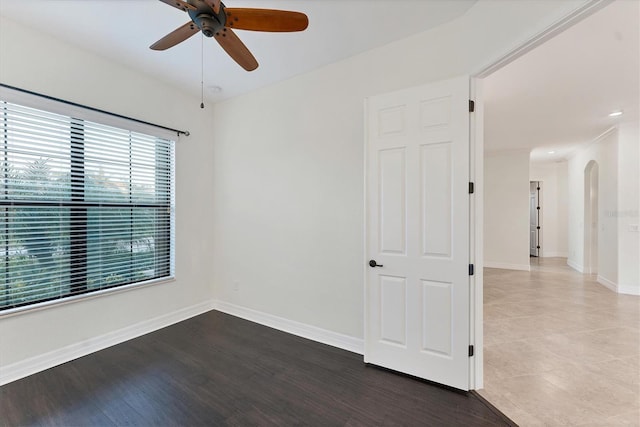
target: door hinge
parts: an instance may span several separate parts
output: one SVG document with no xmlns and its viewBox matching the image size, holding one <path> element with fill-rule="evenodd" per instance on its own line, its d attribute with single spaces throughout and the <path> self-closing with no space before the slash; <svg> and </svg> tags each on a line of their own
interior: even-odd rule
<svg viewBox="0 0 640 427">
<path fill-rule="evenodd" d="M 473 345 L 469 345 L 468 352 L 468 356 L 470 357 L 474 356 L 474 347 Z"/>
<path fill-rule="evenodd" d="M 469 182 L 469 194 L 473 194 L 474 192 L 474 184 L 473 182 Z"/>
<path fill-rule="evenodd" d="M 474 264 L 469 264 L 469 275 L 472 276 L 474 275 Z"/>
<path fill-rule="evenodd" d="M 475 101 L 473 100 L 469 100 L 469 112 L 474 112 L 475 110 Z"/>
</svg>

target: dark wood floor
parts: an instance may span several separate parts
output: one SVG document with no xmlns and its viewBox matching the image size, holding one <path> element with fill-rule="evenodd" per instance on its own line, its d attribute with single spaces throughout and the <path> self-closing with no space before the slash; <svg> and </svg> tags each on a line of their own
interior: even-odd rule
<svg viewBox="0 0 640 427">
<path fill-rule="evenodd" d="M 452 391 L 417 380 L 363 364 L 362 356 L 294 336 L 221 313 L 213 311 L 172 326 L 0 387 L 0 426 L 35 425 L 87 426 L 91 425 L 270 426 L 375 426 L 379 425 L 428 426 L 444 426 L 509 425 L 503 417 L 475 394 Z"/>
</svg>

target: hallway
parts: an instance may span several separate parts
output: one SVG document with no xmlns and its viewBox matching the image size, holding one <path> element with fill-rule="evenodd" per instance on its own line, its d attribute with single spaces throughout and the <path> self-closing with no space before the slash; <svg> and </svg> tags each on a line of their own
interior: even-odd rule
<svg viewBox="0 0 640 427">
<path fill-rule="evenodd" d="M 484 291 L 485 389 L 480 393 L 520 426 L 547 425 L 640 426 L 640 297 L 616 294 L 595 281 L 595 277 L 578 273 L 567 266 L 564 258 L 531 258 L 531 272 L 485 268 Z"/>
</svg>

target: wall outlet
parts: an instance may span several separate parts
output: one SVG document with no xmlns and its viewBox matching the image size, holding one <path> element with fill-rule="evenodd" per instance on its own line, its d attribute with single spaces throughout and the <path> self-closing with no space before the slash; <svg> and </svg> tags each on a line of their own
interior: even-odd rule
<svg viewBox="0 0 640 427">
<path fill-rule="evenodd" d="M 640 225 L 636 224 L 630 224 L 629 227 L 629 231 L 632 232 L 640 232 Z"/>
<path fill-rule="evenodd" d="M 234 291 L 238 291 L 239 289 L 239 281 L 235 280 L 233 282 L 233 289 Z"/>
</svg>

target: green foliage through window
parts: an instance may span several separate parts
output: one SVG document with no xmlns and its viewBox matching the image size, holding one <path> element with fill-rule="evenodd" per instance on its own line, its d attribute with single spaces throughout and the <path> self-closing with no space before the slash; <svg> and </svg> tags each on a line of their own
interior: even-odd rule
<svg viewBox="0 0 640 427">
<path fill-rule="evenodd" d="M 0 310 L 171 276 L 173 255 L 173 184 L 174 142 L 165 139 L 0 101 Z"/>
</svg>

